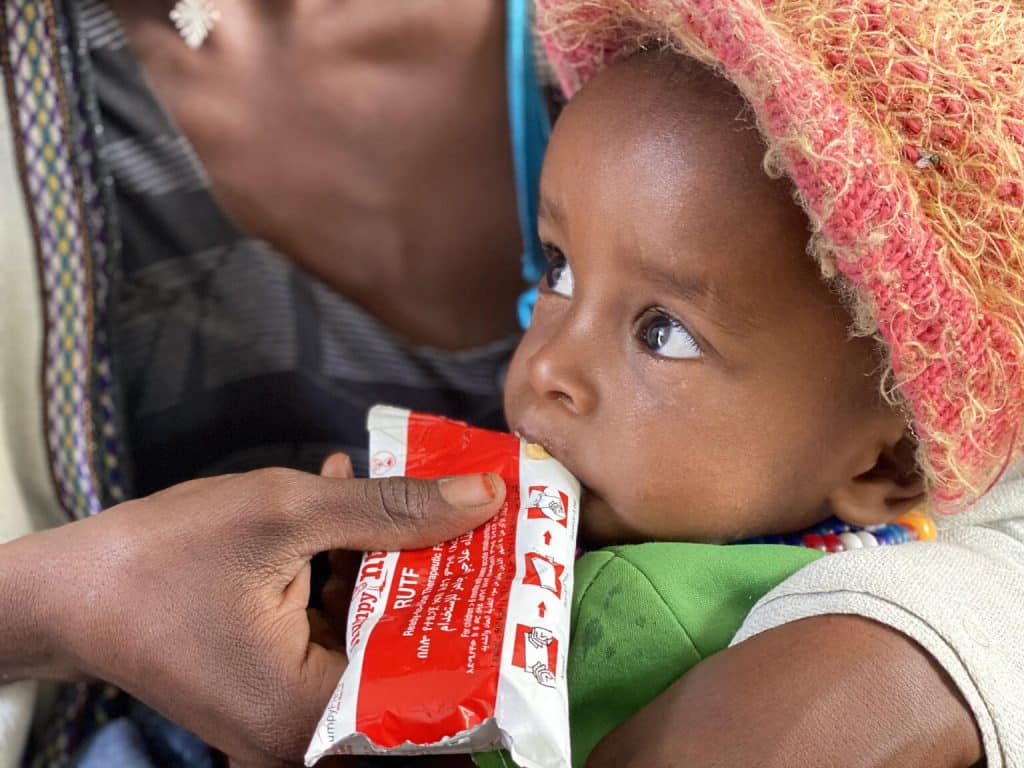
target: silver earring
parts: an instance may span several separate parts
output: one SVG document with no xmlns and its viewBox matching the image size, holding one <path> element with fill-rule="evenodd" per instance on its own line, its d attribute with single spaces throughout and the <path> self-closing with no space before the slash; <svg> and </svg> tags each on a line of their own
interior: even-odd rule
<svg viewBox="0 0 1024 768">
<path fill-rule="evenodd" d="M 204 43 L 216 23 L 220 18 L 220 13 L 209 0 L 178 0 L 170 13 L 170 17 L 187 45 L 191 48 L 198 49 Z"/>
</svg>

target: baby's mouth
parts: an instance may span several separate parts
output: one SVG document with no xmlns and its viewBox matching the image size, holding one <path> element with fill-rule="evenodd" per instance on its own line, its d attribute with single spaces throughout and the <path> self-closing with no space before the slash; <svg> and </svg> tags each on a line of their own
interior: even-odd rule
<svg viewBox="0 0 1024 768">
<path fill-rule="evenodd" d="M 523 450 L 529 458 L 536 459 L 544 459 L 552 456 L 546 445 L 534 436 L 525 433 L 517 429 L 512 431 L 516 438 L 526 443 Z"/>
<path fill-rule="evenodd" d="M 538 459 L 553 458 L 561 463 L 581 484 L 582 494 L 593 493 L 586 485 L 571 463 L 564 458 L 564 453 L 557 445 L 551 446 L 547 441 L 543 441 L 525 431 L 515 430 L 514 435 L 521 440 L 525 441 L 524 453 L 531 459 Z"/>
<path fill-rule="evenodd" d="M 517 430 L 513 433 L 520 439 L 527 442 L 523 452 L 532 459 L 542 459 L 551 457 L 561 462 L 577 479 L 580 483 L 581 492 L 580 507 L 581 511 L 580 526 L 580 533 L 581 543 L 585 543 L 589 537 L 588 510 L 599 515 L 607 509 L 607 503 L 601 495 L 586 484 L 571 466 L 567 465 L 557 452 L 550 451 L 544 443 L 537 440 L 530 435 Z"/>
</svg>

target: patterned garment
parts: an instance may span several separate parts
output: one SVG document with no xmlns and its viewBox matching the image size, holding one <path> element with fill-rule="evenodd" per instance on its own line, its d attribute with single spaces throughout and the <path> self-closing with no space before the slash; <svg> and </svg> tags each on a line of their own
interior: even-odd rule
<svg viewBox="0 0 1024 768">
<path fill-rule="evenodd" d="M 60 503 L 72 519 L 99 512 L 102 491 L 94 456 L 92 385 L 97 371 L 90 365 L 95 350 L 91 310 L 95 305 L 92 253 L 86 207 L 79 193 L 77 159 L 71 151 L 74 139 L 65 91 L 58 62 L 62 52 L 52 28 L 49 6 L 29 0 L 12 0 L 3 4 L 4 69 L 16 107 L 12 114 L 24 191 L 31 202 L 29 213 L 37 249 L 46 326 L 44 385 L 48 454 Z"/>
<path fill-rule="evenodd" d="M 0 0 L 0 58 L 5 76 L 20 175 L 39 266 L 46 333 L 43 354 L 43 393 L 45 400 L 45 437 L 57 498 L 70 520 L 88 516 L 123 498 L 121 449 L 113 398 L 109 352 L 104 324 L 109 294 L 108 219 L 100 202 L 103 195 L 97 183 L 92 133 L 81 119 L 83 103 L 78 99 L 76 49 L 57 27 L 54 3 L 35 0 Z M 78 743 L 121 710 L 125 698 L 110 686 L 65 685 L 35 748 L 26 752 L 27 764 L 64 767 Z"/>
</svg>

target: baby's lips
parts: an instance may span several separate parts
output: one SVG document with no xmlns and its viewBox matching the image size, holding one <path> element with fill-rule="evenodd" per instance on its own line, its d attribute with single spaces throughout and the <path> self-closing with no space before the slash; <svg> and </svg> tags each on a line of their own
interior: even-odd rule
<svg viewBox="0 0 1024 768">
<path fill-rule="evenodd" d="M 526 441 L 523 451 L 526 457 L 532 460 L 545 460 L 553 458 L 564 464 L 563 460 L 552 453 L 541 443 L 531 441 L 517 430 L 514 432 L 515 436 L 521 440 Z M 581 484 L 581 490 L 584 495 L 593 493 L 572 469 L 572 468 L 566 465 L 566 469 L 574 474 Z"/>
</svg>

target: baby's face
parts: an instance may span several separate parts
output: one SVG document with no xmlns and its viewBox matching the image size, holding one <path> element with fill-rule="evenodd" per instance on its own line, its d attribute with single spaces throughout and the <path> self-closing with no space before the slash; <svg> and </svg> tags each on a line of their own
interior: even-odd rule
<svg viewBox="0 0 1024 768">
<path fill-rule="evenodd" d="M 806 252 L 808 225 L 785 182 L 770 180 L 761 167 L 764 149 L 758 134 L 740 115 L 743 104 L 728 85 L 702 71 L 646 56 L 615 65 L 594 79 L 563 113 L 552 136 L 541 185 L 540 235 L 550 262 L 530 326 L 511 364 L 505 400 L 509 425 L 529 440 L 544 444 L 589 490 L 582 517 L 584 535 L 593 543 L 651 540 L 725 541 L 751 535 L 800 529 L 829 515 L 832 492 L 876 464 L 878 445 L 869 448 L 881 420 L 893 417 L 877 395 L 877 360 L 872 341 L 849 338 L 850 318 Z"/>
</svg>

